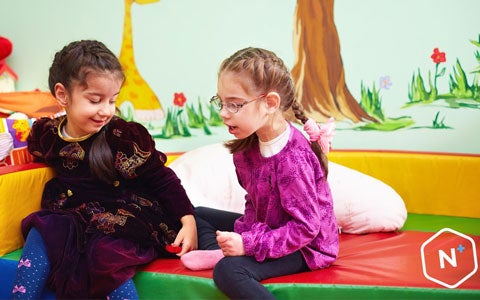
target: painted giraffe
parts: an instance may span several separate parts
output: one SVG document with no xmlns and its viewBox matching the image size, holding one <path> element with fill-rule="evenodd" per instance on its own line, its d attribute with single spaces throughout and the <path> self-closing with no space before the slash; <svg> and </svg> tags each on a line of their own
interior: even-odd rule
<svg viewBox="0 0 480 300">
<path fill-rule="evenodd" d="M 133 119 L 140 122 L 148 122 L 163 119 L 165 115 L 161 103 L 146 81 L 141 76 L 135 64 L 133 44 L 131 14 L 131 6 L 133 2 L 140 4 L 148 4 L 157 2 L 161 0 L 124 0 L 125 9 L 124 16 L 123 39 L 119 59 L 126 75 L 126 79 L 117 99 L 117 106 L 123 114 L 125 107 L 130 107 L 130 110 L 133 110 Z"/>
</svg>

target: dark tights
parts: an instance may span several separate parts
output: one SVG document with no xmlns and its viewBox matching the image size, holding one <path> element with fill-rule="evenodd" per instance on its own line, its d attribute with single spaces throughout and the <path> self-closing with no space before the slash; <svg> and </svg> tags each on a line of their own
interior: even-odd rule
<svg viewBox="0 0 480 300">
<path fill-rule="evenodd" d="M 214 268 L 213 277 L 215 283 L 220 290 L 231 299 L 275 299 L 274 295 L 259 282 L 272 277 L 274 277 L 307 271 L 309 270 L 300 252 L 298 251 L 278 259 L 267 259 L 261 262 L 257 262 L 253 256 L 227 256 L 220 260 Z M 208 250 L 219 249 L 216 239 L 215 230 L 227 231 L 233 231 L 234 221 L 242 215 L 240 214 L 203 207 L 198 207 L 195 209 L 199 244 L 199 250 Z"/>
</svg>

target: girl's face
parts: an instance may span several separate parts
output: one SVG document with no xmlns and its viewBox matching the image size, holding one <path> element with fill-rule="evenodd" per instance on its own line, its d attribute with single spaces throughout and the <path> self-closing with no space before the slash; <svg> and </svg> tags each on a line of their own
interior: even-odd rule
<svg viewBox="0 0 480 300">
<path fill-rule="evenodd" d="M 65 90 L 62 84 L 57 83 L 56 88 L 56 93 L 58 101 L 65 109 L 67 117 L 66 132 L 70 137 L 78 138 L 90 134 L 96 133 L 111 120 L 115 113 L 115 101 L 120 91 L 123 81 L 115 73 L 96 73 L 90 72 L 86 78 L 86 86 L 73 82 L 71 93 Z"/>
<path fill-rule="evenodd" d="M 249 87 L 253 85 L 241 79 L 245 76 L 228 71 L 224 71 L 219 74 L 217 89 L 217 95 L 224 104 L 220 114 L 224 123 L 228 128 L 229 133 L 239 139 L 243 139 L 260 130 L 264 127 L 268 118 L 267 109 L 265 104 L 262 98 L 251 102 L 241 107 L 237 113 L 230 112 L 226 107 L 227 103 L 243 104 L 247 101 L 258 98 L 262 92 L 253 92 L 255 89 Z"/>
</svg>

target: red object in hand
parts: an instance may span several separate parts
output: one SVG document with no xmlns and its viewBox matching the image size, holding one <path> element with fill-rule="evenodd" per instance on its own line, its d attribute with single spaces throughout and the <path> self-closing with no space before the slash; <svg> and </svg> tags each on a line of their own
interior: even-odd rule
<svg viewBox="0 0 480 300">
<path fill-rule="evenodd" d="M 170 252 L 171 253 L 177 253 L 181 252 L 182 248 L 181 246 L 166 245 L 166 251 Z"/>
</svg>

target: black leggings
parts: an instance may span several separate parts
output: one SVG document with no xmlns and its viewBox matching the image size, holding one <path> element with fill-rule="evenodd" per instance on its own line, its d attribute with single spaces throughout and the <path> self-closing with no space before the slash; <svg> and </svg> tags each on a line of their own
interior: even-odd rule
<svg viewBox="0 0 480 300">
<path fill-rule="evenodd" d="M 227 256 L 220 260 L 214 268 L 213 277 L 215 283 L 220 290 L 231 299 L 275 299 L 274 295 L 267 290 L 260 282 L 261 281 L 273 277 L 308 271 L 308 267 L 301 253 L 298 251 L 278 259 L 267 259 L 261 262 L 257 262 L 253 256 Z M 234 222 L 241 214 L 203 207 L 198 207 L 195 209 L 197 226 L 199 249 L 204 250 L 208 250 L 219 249 L 216 239 L 215 230 L 228 231 L 233 231 Z"/>
</svg>

